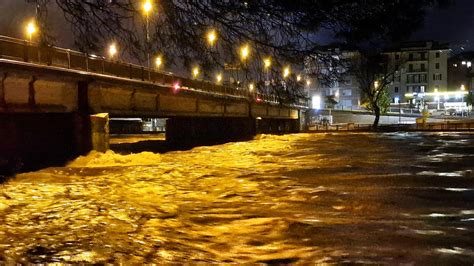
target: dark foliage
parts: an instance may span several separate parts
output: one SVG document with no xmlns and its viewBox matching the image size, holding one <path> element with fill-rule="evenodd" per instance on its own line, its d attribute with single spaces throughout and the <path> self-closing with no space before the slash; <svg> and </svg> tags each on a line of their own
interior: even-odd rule
<svg viewBox="0 0 474 266">
<path fill-rule="evenodd" d="M 189 68 L 196 64 L 200 65 L 208 76 L 217 69 L 224 69 L 226 64 L 238 65 L 249 80 L 258 80 L 263 72 L 263 58 L 270 56 L 274 57 L 272 71 L 275 75 L 279 75 L 282 66 L 288 64 L 302 64 L 305 57 L 309 55 L 317 55 L 330 63 L 332 57 L 319 53 L 320 47 L 318 36 L 321 30 L 332 32 L 336 40 L 358 46 L 373 45 L 381 46 L 384 42 L 402 40 L 420 25 L 426 8 L 431 6 L 448 4 L 451 0 L 401 0 L 391 1 L 369 0 L 354 1 L 344 0 L 258 0 L 237 1 L 229 0 L 153 0 L 154 8 L 148 17 L 150 33 L 149 42 L 145 41 L 145 19 L 141 0 L 25 0 L 36 3 L 39 12 L 37 16 L 44 31 L 45 41 L 53 41 L 47 38 L 47 22 L 44 15 L 51 6 L 55 4 L 62 10 L 74 33 L 77 46 L 83 51 L 101 53 L 110 41 L 116 41 L 124 54 L 142 63 L 146 61 L 147 51 L 163 55 L 166 64 L 175 64 Z M 244 65 L 240 64 L 238 47 L 243 44 L 248 44 L 251 48 L 250 59 Z M 206 42 L 205 35 L 209 29 L 215 29 L 219 38 L 216 45 L 211 46 Z M 314 78 L 324 79 L 324 77 L 314 75 Z"/>
</svg>

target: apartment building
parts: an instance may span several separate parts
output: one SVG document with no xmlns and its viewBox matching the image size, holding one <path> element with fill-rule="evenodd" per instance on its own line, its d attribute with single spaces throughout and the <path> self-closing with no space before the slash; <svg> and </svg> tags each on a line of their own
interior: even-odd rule
<svg viewBox="0 0 474 266">
<path fill-rule="evenodd" d="M 359 51 L 335 47 L 327 47 L 318 55 L 306 57 L 304 71 L 306 75 L 312 77 L 317 76 L 316 80 L 306 87 L 307 93 L 312 102 L 313 109 L 319 109 L 328 108 L 330 104 L 327 101 L 328 97 L 332 97 L 337 103 L 331 108 L 348 110 L 360 108 L 360 93 L 358 83 L 354 76 L 348 73 L 344 63 L 354 57 L 359 55 Z"/>
<path fill-rule="evenodd" d="M 389 57 L 390 61 L 395 64 L 401 64 L 401 66 L 395 75 L 392 83 L 389 87 L 389 92 L 392 98 L 392 103 L 397 104 L 412 104 L 419 105 L 422 103 L 439 101 L 438 95 L 448 91 L 448 59 L 450 52 L 447 44 L 442 44 L 432 41 L 426 42 L 410 42 L 404 43 L 397 48 L 386 53 Z"/>
</svg>

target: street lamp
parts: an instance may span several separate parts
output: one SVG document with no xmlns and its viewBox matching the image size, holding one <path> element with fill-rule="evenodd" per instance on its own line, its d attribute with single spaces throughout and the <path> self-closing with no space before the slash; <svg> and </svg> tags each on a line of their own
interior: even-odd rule
<svg viewBox="0 0 474 266">
<path fill-rule="evenodd" d="M 250 49 L 248 44 L 245 45 L 240 48 L 240 56 L 242 61 L 244 61 L 249 57 L 250 53 Z"/>
<path fill-rule="evenodd" d="M 150 45 L 149 40 L 150 42 L 149 29 L 149 15 L 153 7 L 151 0 L 146 0 L 143 4 L 143 9 L 145 16 L 146 23 L 145 24 L 146 43 L 147 59 L 147 65 L 149 69 L 150 67 Z"/>
<path fill-rule="evenodd" d="M 311 84 L 311 80 L 308 79 L 306 82 L 306 86 L 307 84 L 308 88 Z"/>
<path fill-rule="evenodd" d="M 269 57 L 267 58 L 265 58 L 264 61 L 264 66 L 265 70 L 268 70 L 271 66 L 271 58 Z"/>
<path fill-rule="evenodd" d="M 219 72 L 216 76 L 216 80 L 218 84 L 220 84 L 222 80 L 222 74 L 220 73 Z"/>
<path fill-rule="evenodd" d="M 253 93 L 255 88 L 255 85 L 252 83 L 250 83 L 249 86 L 249 93 Z"/>
<path fill-rule="evenodd" d="M 434 89 L 435 96 L 435 100 L 437 103 L 437 110 L 441 109 L 440 108 L 440 96 L 437 88 Z"/>
<path fill-rule="evenodd" d="M 265 76 L 265 93 L 268 93 L 269 91 L 269 90 L 268 86 L 270 85 L 270 81 L 269 72 L 272 62 L 272 61 L 271 57 L 268 57 L 263 60 Z"/>
<path fill-rule="evenodd" d="M 211 47 L 214 46 L 214 45 L 217 40 L 217 34 L 215 30 L 214 29 L 210 30 L 207 34 L 207 41 L 208 43 Z"/>
<path fill-rule="evenodd" d="M 162 57 L 163 56 L 157 56 L 155 60 L 155 63 L 156 69 L 159 69 L 161 66 L 163 62 Z"/>
<path fill-rule="evenodd" d="M 199 70 L 199 66 L 198 68 L 197 66 L 193 68 L 192 73 L 194 78 L 196 79 L 199 75 L 200 71 Z"/>
<path fill-rule="evenodd" d="M 297 75 L 297 80 L 298 82 L 301 81 L 302 78 L 301 75 Z"/>
<path fill-rule="evenodd" d="M 110 59 L 113 59 L 117 53 L 118 51 L 116 46 L 117 45 L 113 43 L 113 44 L 110 45 L 108 51 L 108 52 Z"/>
<path fill-rule="evenodd" d="M 30 21 L 27 25 L 25 30 L 30 42 L 32 42 L 32 38 L 33 34 L 35 34 L 37 32 L 37 28 L 35 23 L 33 19 L 32 21 Z"/>
<path fill-rule="evenodd" d="M 291 71 L 289 66 L 288 66 L 284 68 L 283 73 L 283 77 L 286 78 L 290 75 Z"/>
</svg>

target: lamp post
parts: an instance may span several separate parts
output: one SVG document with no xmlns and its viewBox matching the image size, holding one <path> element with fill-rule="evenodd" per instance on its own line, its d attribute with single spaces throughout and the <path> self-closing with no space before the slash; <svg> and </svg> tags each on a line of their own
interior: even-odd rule
<svg viewBox="0 0 474 266">
<path fill-rule="evenodd" d="M 114 43 L 110 45 L 108 50 L 109 58 L 112 59 L 115 57 L 118 51 L 115 43 Z"/>
<path fill-rule="evenodd" d="M 194 79 L 197 79 L 198 75 L 199 77 L 200 70 L 199 72 L 199 67 L 197 66 L 193 68 L 192 73 Z"/>
<path fill-rule="evenodd" d="M 32 42 L 32 38 L 35 33 L 37 32 L 37 28 L 35 23 L 33 19 L 32 22 L 31 20 L 27 25 L 25 31 L 26 29 L 26 34 L 30 43 Z"/>
<path fill-rule="evenodd" d="M 222 80 L 222 73 L 218 73 L 216 76 L 216 80 L 217 84 L 220 84 Z"/>
<path fill-rule="evenodd" d="M 151 65 L 150 58 L 150 45 L 149 26 L 149 15 L 153 7 L 151 0 L 146 0 L 143 4 L 143 9 L 145 16 L 145 27 L 146 43 L 147 63 L 148 68 L 149 70 Z M 150 77 L 150 71 L 148 71 L 149 75 L 149 79 Z"/>
<path fill-rule="evenodd" d="M 464 96 L 465 86 L 466 85 L 462 84 L 460 90 L 461 88 L 461 95 L 462 99 L 461 106 L 461 117 L 465 116 L 464 115 Z"/>
<path fill-rule="evenodd" d="M 244 72 L 245 70 L 246 72 L 247 64 L 247 59 L 249 58 L 250 54 L 250 48 L 248 44 L 244 44 L 246 45 L 241 46 L 240 51 L 240 58 L 243 63 L 243 64 L 245 68 Z"/>
<path fill-rule="evenodd" d="M 252 95 L 253 94 L 255 90 L 255 86 L 254 83 L 250 83 L 248 88 L 249 90 L 249 95 Z"/>
<path fill-rule="evenodd" d="M 157 56 L 155 60 L 155 66 L 158 71 L 163 63 L 163 61 L 162 56 Z"/>
<path fill-rule="evenodd" d="M 283 71 L 283 78 L 285 78 L 285 79 L 290 75 L 291 71 L 290 67 L 288 66 L 284 68 Z"/>
<path fill-rule="evenodd" d="M 217 40 L 217 34 L 215 30 L 214 29 L 210 29 L 212 30 L 208 31 L 207 36 L 207 41 L 210 47 L 213 47 L 215 44 Z"/>
<path fill-rule="evenodd" d="M 265 93 L 269 93 L 269 91 L 268 87 L 270 84 L 269 72 L 272 62 L 271 57 L 268 57 L 263 60 L 264 65 L 265 77 Z"/>
</svg>

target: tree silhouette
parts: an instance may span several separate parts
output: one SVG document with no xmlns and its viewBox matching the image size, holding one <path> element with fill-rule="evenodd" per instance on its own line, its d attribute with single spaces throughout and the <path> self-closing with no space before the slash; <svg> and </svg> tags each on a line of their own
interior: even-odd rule
<svg viewBox="0 0 474 266">
<path fill-rule="evenodd" d="M 147 47 L 144 34 L 145 22 L 141 0 L 25 0 L 35 3 L 40 11 L 38 18 L 54 5 L 62 10 L 67 21 L 71 24 L 77 46 L 81 51 L 99 53 L 112 41 L 119 43 L 121 50 L 131 58 L 142 63 L 146 61 L 147 51 L 163 55 L 167 64 L 175 64 L 190 69 L 192 65 L 199 64 L 208 76 L 217 69 L 223 69 L 226 64 L 238 65 L 246 73 L 245 77 L 251 80 L 258 80 L 263 72 L 263 58 L 270 56 L 273 58 L 273 72 L 287 64 L 302 64 L 306 56 L 311 55 L 328 56 L 319 53 L 320 47 L 319 35 L 322 30 L 330 32 L 335 40 L 358 45 L 381 44 L 385 41 L 402 40 L 422 23 L 425 7 L 449 3 L 451 0 L 404 0 L 390 1 L 368 0 L 361 1 L 337 0 L 332 1 L 320 0 L 295 0 L 291 1 L 271 0 L 253 0 L 241 1 L 219 0 L 153 0 L 153 10 L 149 13 L 150 35 L 149 43 L 151 47 Z M 249 59 L 242 65 L 239 58 L 238 46 L 248 44 L 251 48 Z M 211 29 L 215 30 L 218 36 L 216 44 L 211 46 L 206 42 L 205 35 Z M 43 21 L 42 25 L 47 29 L 47 22 Z"/>
<path fill-rule="evenodd" d="M 380 116 L 381 114 L 385 113 L 390 104 L 390 98 L 387 89 L 394 79 L 394 78 L 405 62 L 402 58 L 398 60 L 390 60 L 389 55 L 377 54 L 363 54 L 361 53 L 351 59 L 349 70 L 348 70 L 356 79 L 359 84 L 359 88 L 361 92 L 361 96 L 362 104 L 370 111 L 374 113 L 375 117 L 373 124 L 374 130 L 378 127 Z"/>
</svg>

